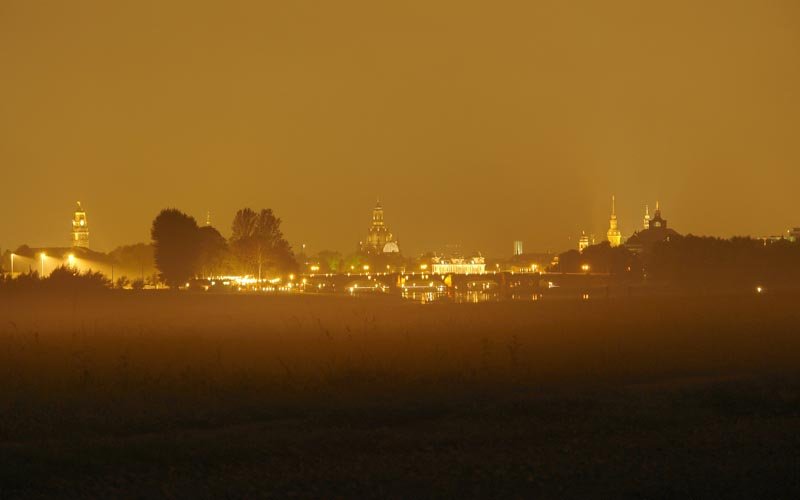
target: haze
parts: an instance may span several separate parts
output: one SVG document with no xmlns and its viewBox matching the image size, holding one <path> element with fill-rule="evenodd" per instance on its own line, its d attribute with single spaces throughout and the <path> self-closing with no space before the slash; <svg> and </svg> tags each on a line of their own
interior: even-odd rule
<svg viewBox="0 0 800 500">
<path fill-rule="evenodd" d="M 7 1 L 0 2 L 0 202 L 0 247 L 67 244 L 74 201 L 81 200 L 89 213 L 93 246 L 100 250 L 149 239 L 150 222 L 161 208 L 177 206 L 202 222 L 210 209 L 213 223 L 228 235 L 233 212 L 243 206 L 274 208 L 296 250 L 304 242 L 311 253 L 327 248 L 350 252 L 365 235 L 376 197 L 381 197 L 389 226 L 408 255 L 454 243 L 492 255 L 510 255 L 512 240 L 524 240 L 526 251 L 570 249 L 582 229 L 602 235 L 606 230 L 611 194 L 616 194 L 621 228 L 626 236 L 640 226 L 644 204 L 660 200 L 669 225 L 683 233 L 762 236 L 800 225 L 795 196 L 800 180 L 800 142 L 797 138 L 800 109 L 800 5 L 795 1 L 548 2 L 376 1 L 207 2 Z"/>
</svg>

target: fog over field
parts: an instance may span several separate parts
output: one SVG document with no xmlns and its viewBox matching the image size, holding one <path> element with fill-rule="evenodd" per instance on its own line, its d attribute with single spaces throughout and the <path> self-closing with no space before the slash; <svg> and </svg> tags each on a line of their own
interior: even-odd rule
<svg viewBox="0 0 800 500">
<path fill-rule="evenodd" d="M 77 495 L 197 493 L 202 498 L 229 492 L 235 478 L 235 494 L 283 495 L 295 488 L 305 496 L 346 495 L 411 495 L 421 492 L 471 496 L 540 493 L 576 495 L 584 487 L 597 494 L 697 493 L 713 487 L 734 494 L 755 493 L 767 483 L 746 480 L 746 473 L 773 478 L 771 488 L 797 488 L 799 435 L 800 310 L 797 295 L 711 295 L 471 304 L 416 304 L 389 297 L 215 295 L 165 292 L 111 292 L 65 297 L 31 294 L 2 296 L 0 314 L 0 490 L 31 497 L 55 487 L 67 487 Z"/>
</svg>

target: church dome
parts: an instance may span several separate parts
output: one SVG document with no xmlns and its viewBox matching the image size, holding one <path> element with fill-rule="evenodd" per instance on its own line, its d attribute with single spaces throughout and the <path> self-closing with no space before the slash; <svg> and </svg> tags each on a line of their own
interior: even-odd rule
<svg viewBox="0 0 800 500">
<path fill-rule="evenodd" d="M 383 248 L 383 253 L 398 253 L 400 252 L 398 244 L 394 241 L 389 241 L 391 242 L 386 243 Z"/>
</svg>

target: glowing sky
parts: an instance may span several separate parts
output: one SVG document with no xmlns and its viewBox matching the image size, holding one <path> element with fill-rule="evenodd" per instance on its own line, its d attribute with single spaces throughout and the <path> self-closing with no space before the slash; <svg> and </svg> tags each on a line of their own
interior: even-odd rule
<svg viewBox="0 0 800 500">
<path fill-rule="evenodd" d="M 235 209 L 271 207 L 284 219 L 284 231 L 296 248 L 303 241 L 313 253 L 326 247 L 348 252 L 364 237 L 376 196 L 385 203 L 387 223 L 408 255 L 460 241 L 462 248 L 499 256 L 511 254 L 512 240 L 523 239 L 526 251 L 572 248 L 581 229 L 601 235 L 606 231 L 611 193 L 616 194 L 621 229 L 626 236 L 640 226 L 644 204 L 661 200 L 665 217 L 678 231 L 725 236 L 775 234 L 800 223 L 797 194 L 800 175 L 800 1 L 779 1 L 440 1 L 282 1 L 224 2 L 3 0 L 0 9 L 0 247 L 67 244 L 74 201 L 81 200 L 88 212 L 92 246 L 101 250 L 148 239 L 151 220 L 162 207 L 178 207 L 202 221 L 210 208 L 213 223 L 226 235 Z"/>
</svg>

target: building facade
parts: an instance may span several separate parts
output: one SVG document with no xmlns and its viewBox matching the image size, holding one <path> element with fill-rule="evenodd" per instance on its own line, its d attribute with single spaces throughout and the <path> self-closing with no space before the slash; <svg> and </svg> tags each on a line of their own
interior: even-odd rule
<svg viewBox="0 0 800 500">
<path fill-rule="evenodd" d="M 459 258 L 441 259 L 437 257 L 433 259 L 432 269 L 433 273 L 441 275 L 452 274 L 481 274 L 485 273 L 485 262 L 484 258 L 479 256 L 469 259 Z"/>
<path fill-rule="evenodd" d="M 513 255 L 515 256 L 522 255 L 523 253 L 523 242 L 518 240 L 513 242 Z"/>
</svg>

